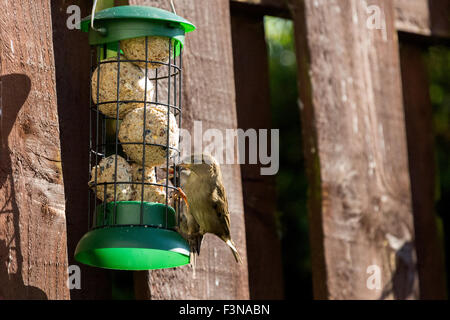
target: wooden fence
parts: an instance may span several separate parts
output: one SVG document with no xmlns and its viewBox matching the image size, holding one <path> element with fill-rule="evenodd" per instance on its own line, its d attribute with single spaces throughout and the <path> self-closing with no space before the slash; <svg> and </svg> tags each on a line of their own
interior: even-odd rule
<svg viewBox="0 0 450 320">
<path fill-rule="evenodd" d="M 424 46 L 437 41 L 446 43 L 450 37 L 450 1 L 442 0 L 232 0 L 176 0 L 177 13 L 193 22 L 199 29 L 187 39 L 185 55 L 184 128 L 191 129 L 195 120 L 201 120 L 204 128 L 270 128 L 269 89 L 263 20 L 264 14 L 294 19 L 304 148 L 309 186 L 309 208 L 314 296 L 320 299 L 437 299 L 446 297 L 443 259 L 437 238 L 433 212 L 434 164 L 431 136 L 431 109 L 425 69 L 421 51 Z M 0 298 L 94 299 L 111 297 L 110 271 L 82 267 L 82 290 L 69 291 L 66 285 L 68 265 L 77 264 L 72 256 L 77 242 L 87 230 L 88 126 L 89 80 L 90 53 L 86 35 L 66 28 L 67 6 L 79 5 L 83 16 L 88 15 L 92 2 L 88 0 L 58 1 L 0 1 L 0 139 Z M 214 237 L 207 236 L 195 273 L 191 268 L 134 273 L 136 297 L 140 299 L 283 299 L 281 254 L 273 217 L 275 206 L 273 177 L 261 177 L 256 166 L 225 165 L 223 171 L 231 209 L 232 234 L 243 255 L 244 265 L 234 264 L 227 248 Z M 383 290 L 367 289 L 367 267 L 378 265 L 382 270 Z M 381 29 L 368 28 L 369 6 L 382 9 Z M 170 10 L 169 0 L 129 0 L 131 5 L 150 5 Z"/>
</svg>

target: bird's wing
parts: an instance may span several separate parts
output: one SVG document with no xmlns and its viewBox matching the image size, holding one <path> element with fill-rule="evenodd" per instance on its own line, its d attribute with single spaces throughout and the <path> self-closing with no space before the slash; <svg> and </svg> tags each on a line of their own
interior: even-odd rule
<svg viewBox="0 0 450 320">
<path fill-rule="evenodd" d="M 200 232 L 200 227 L 196 220 L 194 216 L 189 213 L 190 209 L 181 201 L 179 211 L 179 225 L 177 228 L 177 230 L 181 235 L 189 244 L 191 248 L 191 252 L 199 256 L 203 236 Z"/>
<path fill-rule="evenodd" d="M 217 184 L 212 196 L 213 206 L 219 219 L 223 219 L 225 223 L 225 230 L 223 230 L 228 238 L 230 234 L 230 219 L 227 199 L 225 190 L 222 184 Z"/>
</svg>

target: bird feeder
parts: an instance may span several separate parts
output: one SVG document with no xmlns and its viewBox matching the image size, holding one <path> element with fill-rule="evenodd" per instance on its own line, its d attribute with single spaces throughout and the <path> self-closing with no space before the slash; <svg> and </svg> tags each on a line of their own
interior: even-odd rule
<svg viewBox="0 0 450 320">
<path fill-rule="evenodd" d="M 100 11 L 82 20 L 81 30 L 89 33 L 89 42 L 92 47 L 91 74 L 89 176 L 89 187 L 88 232 L 80 239 L 75 252 L 75 259 L 80 262 L 92 266 L 110 269 L 127 270 L 143 270 L 169 268 L 189 264 L 190 247 L 177 231 L 180 200 L 175 195 L 179 186 L 179 172 L 175 171 L 173 178 L 169 176 L 170 169 L 180 161 L 181 96 L 182 80 L 182 51 L 186 33 L 195 30 L 195 26 L 176 14 L 156 8 L 140 6 L 119 6 Z"/>
</svg>

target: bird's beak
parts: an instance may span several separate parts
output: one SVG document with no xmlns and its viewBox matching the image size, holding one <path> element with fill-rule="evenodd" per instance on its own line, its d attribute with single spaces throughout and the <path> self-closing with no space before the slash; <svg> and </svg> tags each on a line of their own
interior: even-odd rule
<svg viewBox="0 0 450 320">
<path fill-rule="evenodd" d="M 167 172 L 168 170 L 169 175 L 169 179 L 172 179 L 174 177 L 175 171 L 174 165 L 168 168 L 170 169 L 165 168 L 161 168 L 162 170 Z M 181 164 L 176 165 L 182 169 L 188 169 L 190 168 L 190 164 L 180 163 Z"/>
<path fill-rule="evenodd" d="M 160 168 L 164 171 L 169 173 L 169 176 L 168 177 L 170 180 L 173 179 L 175 171 L 174 172 L 174 167 L 169 167 L 168 171 L 167 168 Z"/>
<path fill-rule="evenodd" d="M 185 163 L 181 163 L 177 165 L 183 169 L 189 169 L 190 168 L 190 164 Z"/>
</svg>

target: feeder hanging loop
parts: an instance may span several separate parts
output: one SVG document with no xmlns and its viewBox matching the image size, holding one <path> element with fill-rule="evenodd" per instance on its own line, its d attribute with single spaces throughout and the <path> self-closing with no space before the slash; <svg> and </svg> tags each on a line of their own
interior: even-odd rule
<svg viewBox="0 0 450 320">
<path fill-rule="evenodd" d="M 106 35 L 106 29 L 102 28 L 99 29 L 95 28 L 94 24 L 95 16 L 96 9 L 98 0 L 94 0 L 94 1 L 91 14 L 91 29 L 96 31 L 100 33 L 102 35 Z"/>
<path fill-rule="evenodd" d="M 170 0 L 171 7 L 174 14 L 177 14 L 176 11 L 173 1 L 174 0 Z"/>
</svg>

